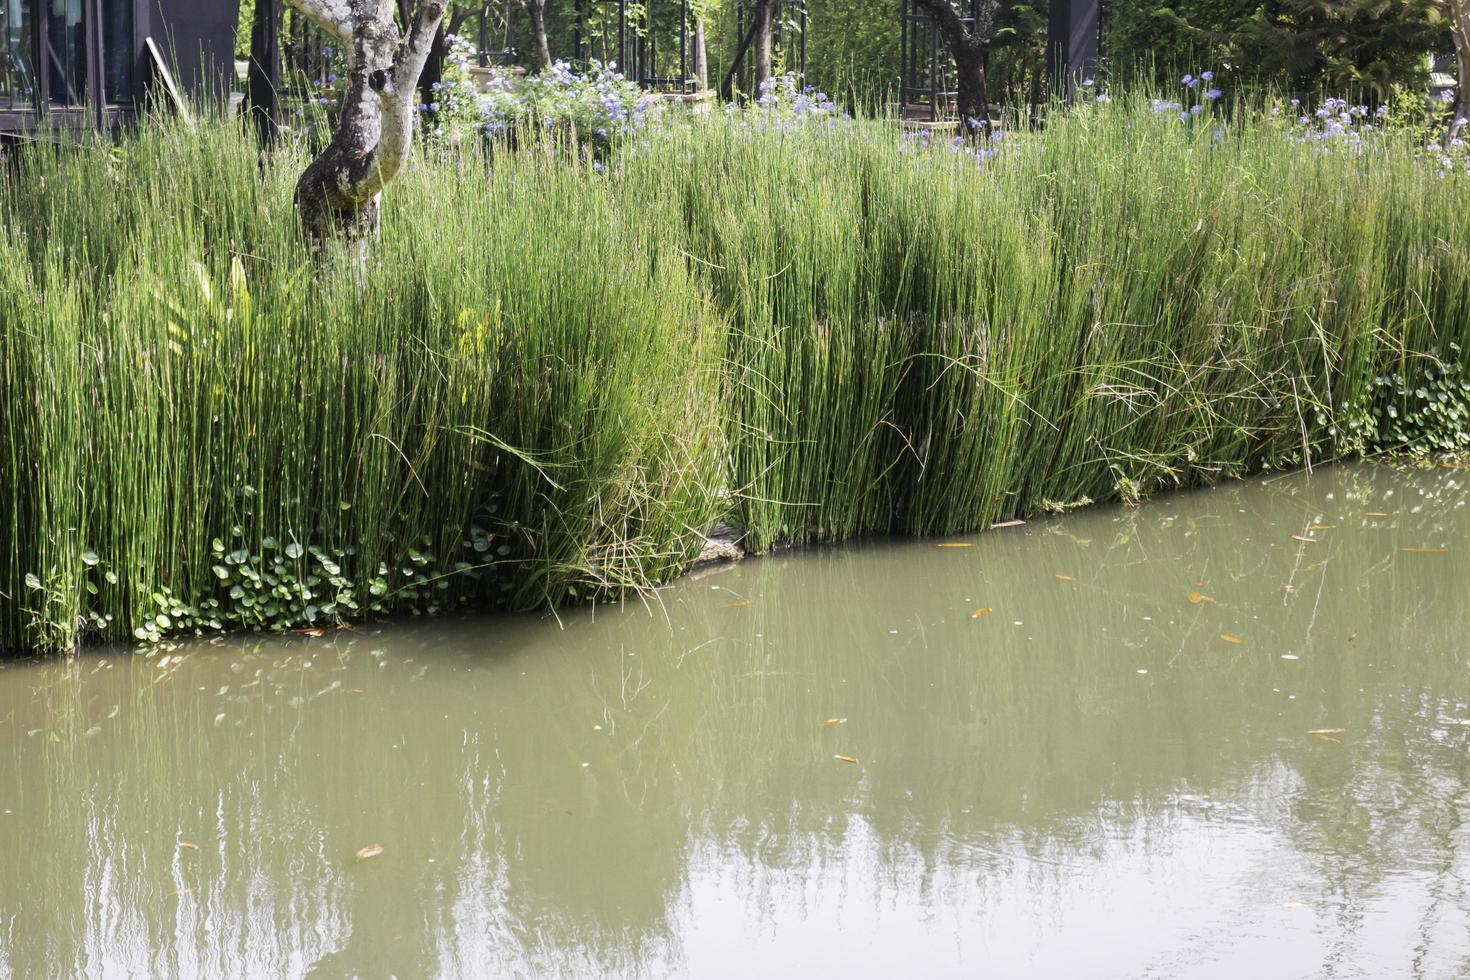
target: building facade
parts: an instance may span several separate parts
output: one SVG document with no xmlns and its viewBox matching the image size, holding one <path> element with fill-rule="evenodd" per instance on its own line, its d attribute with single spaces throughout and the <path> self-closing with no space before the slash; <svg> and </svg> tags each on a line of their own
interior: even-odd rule
<svg viewBox="0 0 1470 980">
<path fill-rule="evenodd" d="M 233 79 L 233 53 L 239 0 L 0 0 L 0 132 L 25 133 L 39 128 L 107 124 L 134 111 L 161 73 L 160 59 L 183 94 L 227 91 Z"/>
</svg>

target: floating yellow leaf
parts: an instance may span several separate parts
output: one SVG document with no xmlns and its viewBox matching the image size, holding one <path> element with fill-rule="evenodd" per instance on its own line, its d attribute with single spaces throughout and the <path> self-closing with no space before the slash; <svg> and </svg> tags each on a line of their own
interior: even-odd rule
<svg viewBox="0 0 1470 980">
<path fill-rule="evenodd" d="M 361 848 L 355 852 L 355 858 L 358 862 L 379 856 L 384 853 L 384 847 L 380 844 L 372 844 Z"/>
<path fill-rule="evenodd" d="M 348 693 L 364 693 L 362 688 L 352 688 L 348 689 Z"/>
<path fill-rule="evenodd" d="M 968 548 L 973 546 L 973 543 L 967 542 L 941 542 L 936 545 L 936 547 L 943 548 Z"/>
<path fill-rule="evenodd" d="M 1240 637 L 1232 634 L 1222 633 L 1219 638 L 1224 642 L 1236 645 L 1243 645 L 1245 641 Z"/>
<path fill-rule="evenodd" d="M 753 603 L 753 599 L 745 599 L 723 604 L 720 608 L 740 608 L 748 606 Z"/>
<path fill-rule="evenodd" d="M 1325 728 L 1321 729 L 1309 730 L 1306 734 L 1313 735 L 1329 735 L 1345 733 L 1346 729 L 1340 728 Z"/>
<path fill-rule="evenodd" d="M 824 720 L 821 724 L 824 727 L 831 727 L 841 725 L 847 721 L 847 717 L 837 717 Z"/>
<path fill-rule="evenodd" d="M 1205 602 L 1210 602 L 1212 603 L 1216 601 L 1213 597 L 1204 594 L 1197 591 L 1191 591 L 1187 597 L 1188 601 L 1192 604 L 1199 604 Z"/>
<path fill-rule="evenodd" d="M 1385 518 L 1391 516 L 1386 512 L 1365 512 L 1363 516 L 1375 518 Z"/>
<path fill-rule="evenodd" d="M 1310 543 L 1315 543 L 1316 539 L 1311 537 L 1300 535 L 1292 535 L 1292 538 L 1299 541 Z"/>
<path fill-rule="evenodd" d="M 1323 732 L 1317 731 L 1307 733 L 1321 740 L 1336 743 L 1341 740 Z"/>
<path fill-rule="evenodd" d="M 833 759 L 850 764 L 859 764 L 859 760 L 857 758 L 845 755 L 835 754 Z"/>
<path fill-rule="evenodd" d="M 1289 584 L 1284 586 L 1284 590 L 1288 593 L 1295 593 L 1297 590 L 1295 586 Z"/>
<path fill-rule="evenodd" d="M 185 841 L 179 843 L 178 847 L 197 851 L 199 849 L 197 844 Z"/>
<path fill-rule="evenodd" d="M 1025 525 L 1026 521 L 1017 519 L 1008 521 L 991 524 L 990 529 L 999 529 Z"/>
<path fill-rule="evenodd" d="M 591 727 L 593 731 L 601 731 L 603 727 L 599 724 L 595 724 Z"/>
<path fill-rule="evenodd" d="M 1066 582 L 1074 582 L 1076 581 L 1075 577 L 1071 575 L 1058 574 L 1055 576 L 1059 581 Z"/>
<path fill-rule="evenodd" d="M 975 609 L 971 616 L 972 619 L 977 619 L 982 618 L 991 614 L 992 610 L 990 607 L 983 607 Z"/>
<path fill-rule="evenodd" d="M 1335 528 L 1337 525 L 1313 524 L 1308 524 L 1304 530 L 1304 533 L 1308 533 Z"/>
<path fill-rule="evenodd" d="M 1427 554 L 1440 554 L 1447 553 L 1448 548 L 1440 547 L 1404 547 L 1399 550 L 1406 553 Z"/>
<path fill-rule="evenodd" d="M 179 888 L 169 893 L 169 897 L 191 894 L 192 889 L 188 888 Z"/>
</svg>

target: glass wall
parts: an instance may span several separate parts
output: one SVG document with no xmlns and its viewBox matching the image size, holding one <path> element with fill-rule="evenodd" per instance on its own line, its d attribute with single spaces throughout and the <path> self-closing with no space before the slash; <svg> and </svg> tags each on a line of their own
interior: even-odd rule
<svg viewBox="0 0 1470 980">
<path fill-rule="evenodd" d="M 35 103 L 36 78 L 33 57 L 34 37 L 33 0 L 0 0 L 0 109 L 32 107 Z"/>
<path fill-rule="evenodd" d="M 87 65 L 85 27 L 83 15 L 83 0 L 48 0 L 49 15 L 47 24 L 46 41 L 48 48 L 50 101 L 53 106 L 77 106 L 87 103 Z"/>
<path fill-rule="evenodd" d="M 103 56 L 103 92 L 106 103 L 110 105 L 130 102 L 133 90 L 134 53 L 133 42 L 133 14 L 134 0 L 101 0 Z"/>
</svg>

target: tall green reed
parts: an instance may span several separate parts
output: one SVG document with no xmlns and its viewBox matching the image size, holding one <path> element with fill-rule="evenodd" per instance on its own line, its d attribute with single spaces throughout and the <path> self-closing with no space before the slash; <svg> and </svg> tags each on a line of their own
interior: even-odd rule
<svg viewBox="0 0 1470 980">
<path fill-rule="evenodd" d="M 1260 107 L 1242 104 L 1180 122 L 1133 98 L 1052 116 L 1046 128 L 984 147 L 931 145 L 887 122 L 805 124 L 763 116 L 685 121 L 628 141 L 601 165 L 559 141 L 424 153 L 385 197 L 384 234 L 367 267 L 316 265 L 301 243 L 289 199 L 304 153 L 289 145 L 261 167 L 238 125 L 145 122 L 117 143 L 28 150 L 0 181 L 0 497 L 0 648 L 66 649 L 78 642 L 229 628 L 293 628 L 473 603 L 525 608 L 621 593 L 666 579 L 688 565 L 715 519 L 739 523 L 753 548 L 866 533 L 942 534 L 1087 500 L 1107 500 L 1346 455 L 1382 444 L 1374 413 L 1416 411 L 1416 377 L 1435 378 L 1437 399 L 1470 333 L 1470 225 L 1465 174 L 1440 174 L 1405 141 L 1307 142 L 1289 139 Z"/>
</svg>

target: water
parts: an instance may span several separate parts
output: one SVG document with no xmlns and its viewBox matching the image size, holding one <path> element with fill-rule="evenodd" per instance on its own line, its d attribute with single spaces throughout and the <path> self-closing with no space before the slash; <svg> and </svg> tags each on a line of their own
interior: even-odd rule
<svg viewBox="0 0 1470 980">
<path fill-rule="evenodd" d="M 703 976 L 1448 977 L 1470 975 L 1470 495 L 1464 471 L 1355 466 L 1162 498 L 1138 508 L 1079 512 L 953 542 L 883 543 L 773 557 L 689 578 L 662 593 L 662 607 L 582 610 L 561 617 L 475 618 L 374 627 L 321 638 L 230 638 L 137 656 L 122 650 L 0 668 L 0 975 L 237 977 Z"/>
</svg>

